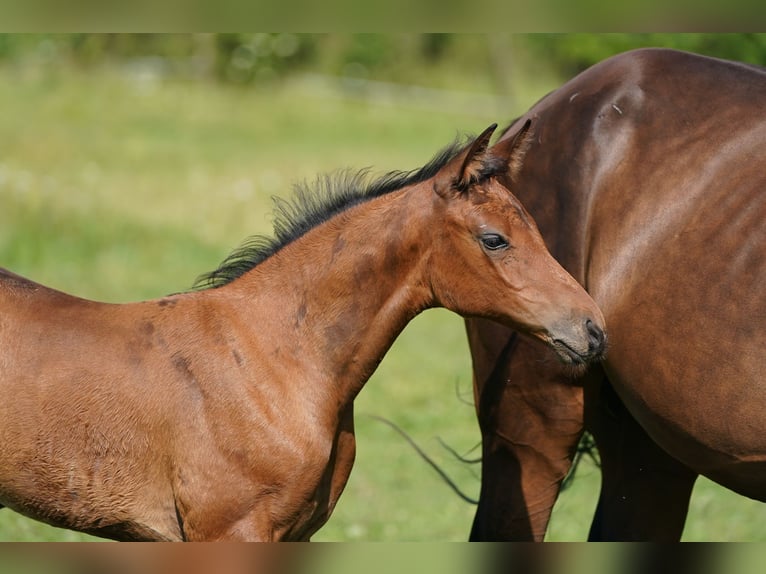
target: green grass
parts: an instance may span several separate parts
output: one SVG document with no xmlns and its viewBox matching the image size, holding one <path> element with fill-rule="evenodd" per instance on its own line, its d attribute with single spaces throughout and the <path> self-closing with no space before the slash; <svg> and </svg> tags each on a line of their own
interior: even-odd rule
<svg viewBox="0 0 766 574">
<path fill-rule="evenodd" d="M 189 288 L 198 274 L 210 270 L 248 235 L 270 231 L 271 195 L 289 196 L 291 183 L 339 168 L 373 166 L 375 172 L 419 167 L 459 132 L 477 133 L 493 121 L 503 124 L 522 111 L 553 85 L 537 86 L 498 117 L 494 110 L 470 105 L 461 111 L 424 108 L 404 103 L 386 104 L 315 93 L 299 83 L 286 83 L 262 89 L 233 89 L 206 83 L 176 81 L 140 82 L 109 70 L 87 74 L 64 70 L 52 75 L 0 68 L 0 265 L 46 284 L 80 296 L 109 301 L 128 301 L 149 298 Z M 467 539 L 474 508 L 458 499 L 390 427 L 367 415 L 384 416 L 405 429 L 449 472 L 469 496 L 478 496 L 478 468 L 456 462 L 437 442 L 438 436 L 464 454 L 480 441 L 470 398 L 470 363 L 461 318 L 438 309 L 419 316 L 402 334 L 356 402 L 358 457 L 349 484 L 330 522 L 316 535 L 315 540 L 418 541 L 458 541 Z M 764 540 L 765 507 L 703 482 L 696 491 L 686 537 L 697 540 Z M 573 487 L 562 495 L 551 523 L 550 540 L 585 540 L 598 488 L 598 471 L 585 465 Z M 54 529 L 2 509 L 0 513 L 0 540 L 87 540 L 86 536 Z"/>
<path fill-rule="evenodd" d="M 691 542 L 766 541 L 764 529 L 766 522 L 766 505 L 738 495 L 701 476 L 695 484 L 682 541 Z M 546 540 L 551 541 L 579 541 L 586 540 L 592 516 L 597 502 L 600 477 L 598 469 L 587 459 L 583 459 L 575 479 L 569 488 L 561 494 L 554 509 Z"/>
</svg>

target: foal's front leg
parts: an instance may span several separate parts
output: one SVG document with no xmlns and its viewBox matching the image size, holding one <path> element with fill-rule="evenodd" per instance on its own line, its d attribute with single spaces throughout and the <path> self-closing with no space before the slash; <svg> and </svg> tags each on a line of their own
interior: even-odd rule
<svg viewBox="0 0 766 574">
<path fill-rule="evenodd" d="M 299 540 L 307 541 L 324 525 L 330 517 L 347 483 L 355 458 L 356 445 L 355 441 L 353 411 L 353 403 L 350 403 L 339 415 L 339 427 L 334 439 L 332 452 L 329 460 L 325 477 L 316 494 L 316 502 L 317 508 L 310 522 L 306 527 Z"/>
<path fill-rule="evenodd" d="M 338 429 L 334 437 L 332 448 L 325 470 L 309 500 L 294 512 L 294 522 L 278 525 L 273 523 L 270 518 L 282 510 L 276 502 L 271 509 L 278 512 L 270 512 L 262 508 L 251 513 L 231 525 L 216 539 L 234 541 L 308 541 L 326 523 L 335 507 L 347 483 L 354 462 L 356 446 L 354 433 L 353 402 L 340 413 Z"/>
<path fill-rule="evenodd" d="M 340 423 L 335 448 L 335 458 L 330 487 L 330 493 L 325 521 L 328 519 L 334 508 L 347 483 L 355 458 L 356 446 L 354 430 L 354 420 L 353 403 L 350 403 L 340 415 Z"/>
</svg>

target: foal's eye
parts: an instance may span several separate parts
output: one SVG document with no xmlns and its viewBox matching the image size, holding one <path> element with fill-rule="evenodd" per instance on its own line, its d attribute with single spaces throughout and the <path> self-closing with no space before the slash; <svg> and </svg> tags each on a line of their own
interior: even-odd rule
<svg viewBox="0 0 766 574">
<path fill-rule="evenodd" d="M 493 251 L 501 249 L 507 248 L 509 245 L 506 239 L 502 236 L 498 234 L 492 233 L 488 233 L 483 235 L 482 235 L 480 239 L 482 244 L 485 249 Z"/>
</svg>

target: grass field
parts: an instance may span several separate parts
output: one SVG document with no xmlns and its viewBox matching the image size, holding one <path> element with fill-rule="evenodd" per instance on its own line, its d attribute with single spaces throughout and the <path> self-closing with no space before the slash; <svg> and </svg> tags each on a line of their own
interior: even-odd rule
<svg viewBox="0 0 766 574">
<path fill-rule="evenodd" d="M 374 173 L 419 167 L 459 132 L 477 133 L 492 122 L 506 123 L 554 85 L 533 82 L 500 117 L 491 106 L 466 104 L 464 108 L 412 105 L 404 101 L 352 97 L 297 81 L 260 89 L 239 89 L 106 71 L 85 74 L 72 71 L 39 74 L 23 69 L 0 69 L 0 265 L 37 281 L 80 296 L 115 302 L 152 298 L 189 288 L 197 275 L 214 267 L 247 236 L 270 231 L 270 196 L 290 194 L 290 183 L 343 167 L 373 166 Z M 470 401 L 470 363 L 460 318 L 444 311 L 432 309 L 416 319 L 404 332 L 357 400 L 358 459 L 347 488 L 331 520 L 315 540 L 388 541 L 458 541 L 467 539 L 474 508 L 455 497 L 392 429 L 368 415 L 384 416 L 404 428 L 440 462 L 470 496 L 478 495 L 478 469 L 454 461 L 437 443 L 438 436 L 462 453 L 477 445 L 479 434 Z M 695 494 L 685 538 L 691 540 L 766 540 L 766 508 L 701 480 Z M 584 465 L 574 486 L 562 495 L 551 524 L 549 540 L 585 540 L 598 488 L 598 470 Z M 88 540 L 86 536 L 47 527 L 5 510 L 0 511 L 0 540 Z"/>
</svg>

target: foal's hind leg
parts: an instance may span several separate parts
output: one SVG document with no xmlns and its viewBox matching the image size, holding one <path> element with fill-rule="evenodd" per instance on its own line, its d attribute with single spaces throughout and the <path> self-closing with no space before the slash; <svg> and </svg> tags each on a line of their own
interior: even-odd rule
<svg viewBox="0 0 766 574">
<path fill-rule="evenodd" d="M 586 389 L 586 424 L 596 440 L 601 460 L 602 482 L 601 492 L 589 535 L 590 541 L 636 541 L 675 542 L 680 540 L 684 527 L 691 495 L 697 474 L 669 455 L 654 443 L 626 409 L 606 379 L 598 388 Z"/>
</svg>

